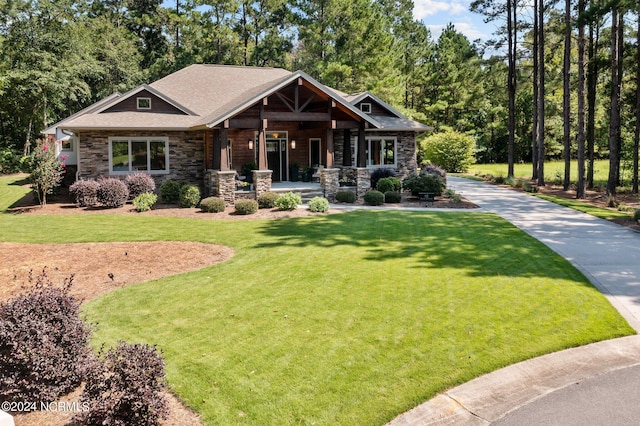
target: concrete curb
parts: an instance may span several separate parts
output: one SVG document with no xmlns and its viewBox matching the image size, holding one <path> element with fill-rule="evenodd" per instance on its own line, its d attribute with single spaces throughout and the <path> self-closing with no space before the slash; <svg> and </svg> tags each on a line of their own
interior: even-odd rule
<svg viewBox="0 0 640 426">
<path fill-rule="evenodd" d="M 500 419 L 510 412 L 550 393 L 586 379 L 623 368 L 640 365 L 640 336 L 635 335 L 596 343 L 585 346 L 565 350 L 518 363 L 485 375 L 445 392 L 399 416 L 387 424 L 391 426 L 412 425 L 451 425 L 455 424 L 476 425 L 486 425 Z"/>
</svg>

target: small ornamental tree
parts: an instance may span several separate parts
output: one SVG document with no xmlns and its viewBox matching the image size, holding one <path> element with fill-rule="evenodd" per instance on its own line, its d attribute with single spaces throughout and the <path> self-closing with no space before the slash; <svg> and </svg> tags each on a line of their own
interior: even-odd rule
<svg viewBox="0 0 640 426">
<path fill-rule="evenodd" d="M 35 148 L 28 158 L 27 162 L 30 174 L 29 178 L 33 190 L 41 206 L 46 206 L 47 195 L 52 193 L 62 182 L 65 170 L 65 165 L 56 159 L 54 145 L 46 140 L 37 140 Z M 62 160 L 67 157 L 61 157 Z"/>
<path fill-rule="evenodd" d="M 424 139 L 420 145 L 423 152 L 423 156 L 426 161 L 443 168 L 448 172 L 466 172 L 471 164 L 475 163 L 474 153 L 475 141 L 472 136 L 452 131 L 441 132 L 434 134 Z"/>
</svg>

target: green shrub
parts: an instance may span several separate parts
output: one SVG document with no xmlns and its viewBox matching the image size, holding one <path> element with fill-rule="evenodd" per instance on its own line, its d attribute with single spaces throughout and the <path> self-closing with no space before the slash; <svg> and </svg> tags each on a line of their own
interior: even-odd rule
<svg viewBox="0 0 640 426">
<path fill-rule="evenodd" d="M 263 192 L 258 198 L 259 209 L 260 208 L 271 208 L 275 207 L 275 203 L 279 196 L 280 195 L 274 192 Z"/>
<path fill-rule="evenodd" d="M 134 198 L 133 203 L 134 206 L 138 212 L 143 212 L 151 210 L 152 206 L 156 203 L 158 198 L 156 194 L 147 192 L 141 194 Z"/>
<path fill-rule="evenodd" d="M 504 184 L 505 182 L 505 177 L 501 175 L 500 175 L 493 178 L 493 182 L 495 182 L 497 184 Z"/>
<path fill-rule="evenodd" d="M 413 196 L 417 196 L 421 192 L 427 192 L 435 194 L 436 196 L 440 196 L 444 190 L 445 185 L 441 177 L 435 174 L 426 174 L 420 175 L 412 174 L 403 180 L 403 189 L 410 190 Z"/>
<path fill-rule="evenodd" d="M 125 183 L 128 189 L 130 198 L 135 198 L 144 193 L 153 193 L 156 187 L 154 179 L 148 174 L 139 172 L 126 176 Z"/>
<path fill-rule="evenodd" d="M 640 223 L 640 209 L 636 209 L 634 213 L 633 217 L 636 222 Z"/>
<path fill-rule="evenodd" d="M 0 174 L 8 174 L 19 173 L 21 170 L 21 162 L 22 154 L 17 150 L 9 148 L 2 148 L 0 151 Z"/>
<path fill-rule="evenodd" d="M 384 193 L 384 202 L 387 203 L 399 203 L 402 201 L 402 197 L 400 193 L 396 191 L 388 191 Z"/>
<path fill-rule="evenodd" d="M 179 205 L 183 208 L 192 208 L 197 206 L 199 202 L 201 197 L 199 188 L 194 185 L 183 185 L 180 190 Z"/>
<path fill-rule="evenodd" d="M 384 204 L 384 194 L 379 191 L 375 190 L 373 190 L 366 193 L 365 193 L 364 197 L 364 201 L 367 205 L 374 206 L 379 206 Z"/>
<path fill-rule="evenodd" d="M 80 397 L 80 404 L 84 409 L 75 416 L 72 424 L 95 425 L 128 425 L 132 426 L 159 425 L 161 420 L 166 419 L 169 411 L 166 399 L 163 395 L 165 380 L 165 362 L 155 346 L 139 344 L 130 344 L 120 341 L 116 347 L 111 349 L 103 356 L 96 357 L 88 366 L 85 381 L 85 387 Z"/>
<path fill-rule="evenodd" d="M 69 188 L 70 195 L 74 197 L 75 204 L 80 207 L 92 207 L 98 204 L 97 192 L 100 184 L 94 180 L 78 180 L 72 184 Z"/>
<path fill-rule="evenodd" d="M 381 192 L 386 193 L 384 192 L 394 191 L 398 192 L 401 190 L 402 186 L 400 179 L 393 177 L 388 177 L 386 178 L 382 178 L 378 181 L 376 189 Z"/>
<path fill-rule="evenodd" d="M 473 151 L 475 145 L 475 141 L 473 137 L 468 135 L 452 131 L 433 134 L 423 140 L 420 144 L 423 154 L 424 159 L 437 166 L 439 166 L 449 172 L 466 172 L 471 164 L 475 162 Z"/>
<path fill-rule="evenodd" d="M 327 212 L 329 209 L 329 202 L 326 198 L 320 197 L 315 197 L 309 201 L 309 209 L 311 212 L 322 213 Z"/>
<path fill-rule="evenodd" d="M 257 201 L 253 200 L 245 199 L 235 201 L 235 213 L 239 215 L 248 215 L 253 214 L 257 212 L 259 206 Z"/>
<path fill-rule="evenodd" d="M 355 203 L 357 198 L 355 193 L 351 191 L 338 191 L 335 197 L 337 202 L 351 203 Z"/>
<path fill-rule="evenodd" d="M 123 206 L 127 201 L 129 194 L 126 184 L 118 178 L 101 178 L 98 182 L 99 186 L 97 190 L 97 198 L 99 203 L 105 207 L 110 208 L 115 208 Z"/>
<path fill-rule="evenodd" d="M 36 146 L 27 161 L 30 174 L 29 178 L 31 185 L 40 205 L 46 205 L 46 198 L 48 194 L 52 194 L 56 188 L 60 186 L 64 176 L 65 170 L 64 164 L 60 163 L 56 158 L 55 153 L 55 146 L 47 141 L 43 140 L 38 140 Z"/>
<path fill-rule="evenodd" d="M 378 168 L 373 171 L 370 176 L 370 180 L 371 188 L 377 188 L 378 181 L 383 178 L 392 177 L 396 176 L 394 170 L 387 168 Z"/>
<path fill-rule="evenodd" d="M 160 192 L 161 198 L 164 203 L 171 204 L 177 204 L 180 198 L 181 183 L 171 180 L 166 180 L 161 184 L 160 188 Z"/>
<path fill-rule="evenodd" d="M 54 286 L 44 269 L 35 279 L 29 274 L 30 286 L 21 294 L 0 304 L 0 385 L 0 400 L 4 402 L 50 402 L 76 388 L 82 380 L 83 366 L 92 352 L 89 345 L 90 329 L 80 318 L 81 301 L 69 294 L 74 277 L 66 278 L 62 287 Z"/>
<path fill-rule="evenodd" d="M 280 195 L 276 201 L 275 200 L 275 205 L 278 209 L 283 210 L 292 210 L 296 209 L 298 205 L 302 204 L 302 201 L 300 195 L 290 192 L 285 194 Z"/>
<path fill-rule="evenodd" d="M 210 197 L 203 199 L 200 203 L 200 208 L 202 212 L 213 213 L 217 213 L 224 212 L 226 205 L 224 200 L 218 197 Z"/>
<path fill-rule="evenodd" d="M 420 173 L 421 175 L 426 174 L 434 174 L 439 176 L 442 178 L 446 186 L 446 175 L 447 177 L 446 171 L 442 168 L 436 165 L 429 163 L 428 163 L 421 168 Z"/>
</svg>

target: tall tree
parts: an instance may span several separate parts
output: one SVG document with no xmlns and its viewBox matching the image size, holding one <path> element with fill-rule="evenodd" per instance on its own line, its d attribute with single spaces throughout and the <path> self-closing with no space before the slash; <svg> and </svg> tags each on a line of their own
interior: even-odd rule
<svg viewBox="0 0 640 426">
<path fill-rule="evenodd" d="M 618 177 L 617 173 L 620 159 L 619 152 L 620 118 L 620 105 L 621 77 L 619 74 L 619 63 L 620 59 L 619 39 L 618 35 L 621 27 L 623 27 L 623 21 L 617 5 L 613 6 L 611 16 L 611 81 L 610 104 L 609 143 L 609 173 L 607 183 L 607 194 L 611 197 L 615 198 L 618 181 Z"/>
<path fill-rule="evenodd" d="M 544 0 L 535 0 L 536 8 L 535 12 L 538 17 L 538 30 L 534 36 L 538 38 L 538 51 L 533 54 L 538 54 L 538 96 L 536 100 L 537 118 L 537 139 L 536 143 L 538 150 L 538 176 L 537 183 L 540 187 L 545 185 L 544 174 L 545 150 L 545 59 L 544 14 L 545 7 Z"/>
<path fill-rule="evenodd" d="M 563 125 L 564 169 L 563 190 L 568 191 L 570 184 L 571 156 L 571 57 L 572 35 L 571 15 L 572 7 L 571 0 L 565 0 L 564 27 L 564 46 L 563 69 Z"/>
<path fill-rule="evenodd" d="M 576 198 L 584 198 L 585 192 L 585 26 L 584 22 L 585 4 L 585 0 L 578 0 L 578 18 L 577 22 L 578 28 L 578 82 L 577 95 L 578 111 L 577 134 L 577 162 L 578 170 Z"/>
<path fill-rule="evenodd" d="M 634 194 L 638 194 L 639 178 L 638 174 L 639 164 L 640 127 L 640 8 L 637 9 L 638 16 L 636 32 L 636 88 L 635 99 L 636 103 L 635 108 L 635 129 L 634 136 L 633 159 L 633 169 L 632 190 Z"/>
</svg>

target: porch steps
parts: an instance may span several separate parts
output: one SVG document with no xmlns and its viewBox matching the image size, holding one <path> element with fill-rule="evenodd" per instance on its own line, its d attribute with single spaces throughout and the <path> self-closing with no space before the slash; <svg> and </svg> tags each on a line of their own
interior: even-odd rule
<svg viewBox="0 0 640 426">
<path fill-rule="evenodd" d="M 321 189 L 311 188 L 273 188 L 272 186 L 272 191 L 280 194 L 285 193 L 292 192 L 301 196 L 303 204 L 307 204 L 309 201 L 315 197 L 323 197 L 323 193 Z"/>
</svg>

